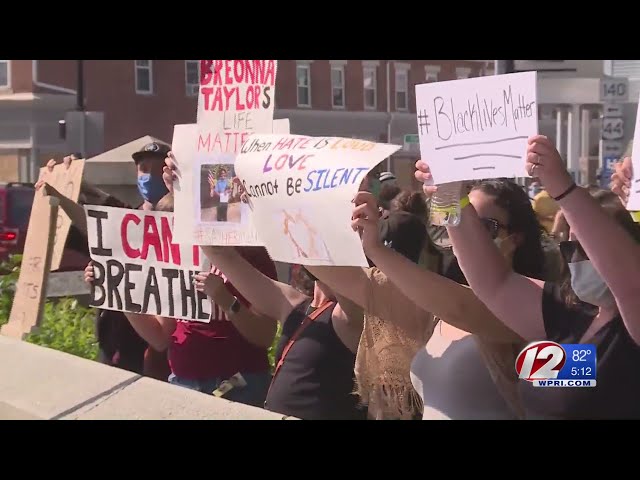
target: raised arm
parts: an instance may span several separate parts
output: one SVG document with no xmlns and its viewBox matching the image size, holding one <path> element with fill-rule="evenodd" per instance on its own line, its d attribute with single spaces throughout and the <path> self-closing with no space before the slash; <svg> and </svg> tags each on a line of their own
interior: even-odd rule
<svg viewBox="0 0 640 480">
<path fill-rule="evenodd" d="M 266 316 L 284 322 L 294 308 L 309 298 L 290 286 L 269 278 L 255 268 L 232 247 L 222 247 L 206 246 L 201 248 L 210 261 L 225 274 L 227 278 L 240 293 L 251 304 L 253 309 Z"/>
<path fill-rule="evenodd" d="M 270 347 L 276 334 L 277 324 L 276 320 L 256 312 L 241 303 L 238 305 L 237 310 L 232 308 L 237 299 L 224 283 L 224 280 L 218 275 L 208 272 L 202 272 L 195 276 L 196 283 L 195 284 L 196 289 L 207 294 L 208 297 L 223 310 L 230 321 L 246 340 L 255 345 L 261 347 Z"/>
<path fill-rule="evenodd" d="M 327 285 L 336 293 L 349 300 L 359 307 L 365 309 L 368 303 L 367 296 L 368 285 L 371 280 L 361 267 L 333 266 L 304 266 L 307 270 L 321 282 Z"/>
<path fill-rule="evenodd" d="M 499 320 L 524 339 L 537 340 L 546 337 L 542 313 L 542 295 L 544 283 L 538 280 L 529 279 L 515 273 L 506 262 L 478 217 L 473 205 L 468 204 L 462 208 L 460 225 L 448 228 L 448 233 L 460 267 L 473 291 L 477 296 Z M 416 164 L 417 169 L 416 178 L 422 182 L 432 179 L 427 164 L 419 160 Z M 425 187 L 425 193 L 430 195 L 436 187 Z"/>
<path fill-rule="evenodd" d="M 629 333 L 636 343 L 640 345 L 640 246 L 611 215 L 607 213 L 585 189 L 576 188 L 553 144 L 546 137 L 538 136 L 529 140 L 529 155 L 528 162 L 545 185 L 550 195 L 555 198 L 563 212 L 568 223 L 594 267 L 600 274 L 614 296 L 619 310 Z"/>
<path fill-rule="evenodd" d="M 426 270 L 394 250 L 383 245 L 376 235 L 368 235 L 366 230 L 370 228 L 373 233 L 378 232 L 375 198 L 367 192 L 360 192 L 356 197 L 357 206 L 353 216 L 358 219 L 355 224 L 362 228 L 363 246 L 366 254 L 404 296 L 425 311 L 429 312 L 450 324 L 465 331 L 485 337 L 495 341 L 515 342 L 521 338 L 495 317 L 470 289 L 436 273 Z"/>
</svg>

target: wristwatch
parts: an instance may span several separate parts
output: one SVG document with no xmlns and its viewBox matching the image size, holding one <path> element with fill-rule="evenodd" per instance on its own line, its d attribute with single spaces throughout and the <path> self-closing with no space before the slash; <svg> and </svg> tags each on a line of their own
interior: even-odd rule
<svg viewBox="0 0 640 480">
<path fill-rule="evenodd" d="M 236 296 L 233 296 L 234 300 L 230 306 L 227 310 L 227 313 L 231 314 L 235 314 L 239 312 L 241 305 L 240 301 L 239 300 Z"/>
</svg>

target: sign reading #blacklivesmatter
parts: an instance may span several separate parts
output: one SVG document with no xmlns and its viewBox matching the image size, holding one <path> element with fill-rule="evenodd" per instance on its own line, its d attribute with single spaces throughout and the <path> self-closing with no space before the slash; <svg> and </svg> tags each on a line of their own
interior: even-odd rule
<svg viewBox="0 0 640 480">
<path fill-rule="evenodd" d="M 536 72 L 519 73 L 431 83 L 416 85 L 416 104 L 421 156 L 430 166 L 434 182 L 440 184 L 458 181 L 494 178 L 528 177 L 525 167 L 526 148 L 529 137 L 536 135 L 538 131 L 538 111 L 536 81 Z"/>
<path fill-rule="evenodd" d="M 176 217 L 176 235 L 180 242 L 193 242 L 199 245 L 261 245 L 252 225 L 250 211 L 241 201 L 241 184 L 234 167 L 236 155 L 247 138 L 254 133 L 272 133 L 274 126 L 275 85 L 277 69 L 277 60 L 202 60 L 200 84 L 198 99 L 197 124 L 194 136 L 188 126 L 175 126 L 173 149 L 180 170 L 181 184 L 175 193 Z M 189 145 L 184 141 L 189 136 Z"/>
<path fill-rule="evenodd" d="M 196 291 L 193 282 L 193 275 L 208 269 L 199 247 L 188 244 L 177 244 L 174 239 L 173 214 L 168 212 L 134 210 L 99 206 L 85 206 L 87 218 L 88 242 L 95 270 L 95 279 L 91 293 L 91 305 L 103 309 L 163 316 L 187 320 L 206 322 L 210 320 L 211 304 L 205 293 Z"/>
<path fill-rule="evenodd" d="M 234 166 L 248 196 L 254 225 L 261 240 L 274 260 L 295 264 L 320 265 L 368 266 L 358 234 L 351 229 L 352 200 L 369 171 L 384 159 L 400 149 L 398 145 L 381 144 L 362 140 L 332 137 L 314 137 L 272 134 L 251 136 L 243 146 Z"/>
</svg>

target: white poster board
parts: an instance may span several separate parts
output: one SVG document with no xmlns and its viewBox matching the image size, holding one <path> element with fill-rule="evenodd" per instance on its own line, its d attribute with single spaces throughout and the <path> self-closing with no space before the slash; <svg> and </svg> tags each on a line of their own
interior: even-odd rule
<svg viewBox="0 0 640 480">
<path fill-rule="evenodd" d="M 380 144 L 362 140 L 331 137 L 313 137 L 271 134 L 250 136 L 236 160 L 236 170 L 249 197 L 254 225 L 273 260 L 308 265 L 368 266 L 358 234 L 351 229 L 352 200 L 369 170 L 402 147 L 396 145 Z"/>
<path fill-rule="evenodd" d="M 633 140 L 632 153 L 631 157 L 632 159 L 632 166 L 633 174 L 627 207 L 628 210 L 635 211 L 640 211 L 640 115 L 637 114 Z M 638 111 L 640 112 L 640 102 Z"/>
<path fill-rule="evenodd" d="M 99 206 L 85 206 L 87 217 L 88 243 L 95 270 L 95 281 L 91 290 L 91 305 L 98 308 L 118 311 L 158 315 L 191 321 L 210 322 L 211 303 L 205 294 L 196 291 L 193 282 L 193 275 L 201 271 L 209 271 L 210 267 L 199 247 L 188 244 L 175 244 L 172 212 L 134 210 Z"/>
<path fill-rule="evenodd" d="M 174 182 L 174 210 L 176 214 L 176 240 L 180 242 L 193 243 L 204 245 L 229 245 L 262 246 L 251 221 L 250 208 L 242 202 L 241 208 L 245 215 L 246 222 L 236 226 L 219 228 L 207 228 L 210 226 L 197 223 L 197 215 L 201 215 L 199 205 L 194 209 L 194 198 L 199 198 L 194 191 L 194 184 L 199 184 L 197 172 L 192 161 L 196 155 L 196 144 L 198 136 L 198 128 L 196 124 L 175 125 L 172 143 L 172 150 L 179 173 L 179 179 Z M 282 119 L 273 121 L 273 130 L 283 134 L 289 134 L 289 119 Z M 206 238 L 212 242 L 205 242 Z"/>
<path fill-rule="evenodd" d="M 273 131 L 273 118 L 277 61 L 273 60 L 202 60 L 196 131 L 195 136 L 191 136 L 187 129 L 179 128 L 174 129 L 174 143 L 177 139 L 180 151 L 176 153 L 176 142 L 172 147 L 175 154 L 181 158 L 182 188 L 176 191 L 176 206 L 186 204 L 180 197 L 189 196 L 188 210 L 184 207 L 176 217 L 177 239 L 181 242 L 203 245 L 260 245 L 251 225 L 250 211 L 241 201 L 240 181 L 235 172 L 235 158 L 245 140 L 253 133 L 268 133 Z M 175 135 L 187 135 L 192 145 L 179 140 Z"/>
<path fill-rule="evenodd" d="M 538 111 L 536 81 L 536 72 L 518 73 L 416 85 L 416 106 L 421 157 L 429 164 L 435 184 L 474 179 L 529 176 L 525 169 L 527 139 L 538 133 Z"/>
</svg>

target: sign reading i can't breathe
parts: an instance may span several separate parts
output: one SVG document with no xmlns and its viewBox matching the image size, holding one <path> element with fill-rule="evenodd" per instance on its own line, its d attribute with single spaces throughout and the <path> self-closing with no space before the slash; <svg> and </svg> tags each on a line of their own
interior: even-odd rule
<svg viewBox="0 0 640 480">
<path fill-rule="evenodd" d="M 103 309 L 163 316 L 193 321 L 208 322 L 210 318 L 211 304 L 206 295 L 195 290 L 192 276 L 207 269 L 198 246 L 173 243 L 173 213 L 157 212 L 94 206 L 86 206 L 89 249 L 95 270 L 95 278 L 91 293 L 91 305 Z"/>
</svg>

